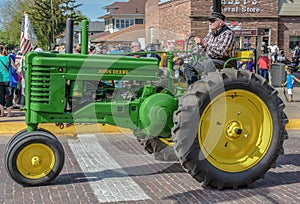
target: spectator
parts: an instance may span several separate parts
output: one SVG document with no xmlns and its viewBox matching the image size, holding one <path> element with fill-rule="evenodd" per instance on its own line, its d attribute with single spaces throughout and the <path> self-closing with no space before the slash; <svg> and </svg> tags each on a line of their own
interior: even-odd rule
<svg viewBox="0 0 300 204">
<path fill-rule="evenodd" d="M 147 52 L 155 52 L 156 50 L 156 48 L 154 44 L 150 43 L 146 48 Z M 147 54 L 147 57 L 150 57 L 157 58 L 160 64 L 161 60 L 161 57 L 156 53 L 151 53 Z"/>
<path fill-rule="evenodd" d="M 10 57 L 7 55 L 7 51 L 3 45 L 0 45 L 0 117 L 2 117 L 6 114 L 4 114 L 4 109 L 6 106 L 7 113 L 7 117 L 11 117 L 15 116 L 11 111 L 13 104 L 13 99 L 14 95 L 13 88 L 9 86 L 10 80 L 10 67 L 11 67 L 17 71 L 17 67 Z"/>
<path fill-rule="evenodd" d="M 255 73 L 255 68 L 254 64 L 255 66 L 254 61 L 252 57 L 247 63 L 246 66 L 246 70 L 250 71 L 251 72 Z"/>
<path fill-rule="evenodd" d="M 262 44 L 261 52 L 266 53 L 268 52 L 268 45 L 267 47 L 266 42 L 263 41 Z"/>
<path fill-rule="evenodd" d="M 74 48 L 73 51 L 73 53 L 81 53 L 81 44 L 77 44 Z"/>
<path fill-rule="evenodd" d="M 268 57 L 267 58 L 267 54 L 263 53 L 259 58 L 257 63 L 259 70 L 259 75 L 260 75 L 266 79 L 267 81 L 268 79 L 268 70 L 270 66 L 270 61 Z"/>
<path fill-rule="evenodd" d="M 21 76 L 13 67 L 9 67 L 10 69 L 10 84 L 9 84 L 11 88 L 13 88 L 14 93 L 13 102 L 13 108 L 17 108 L 17 102 L 20 95 L 20 89 L 19 89 L 22 77 Z M 9 56 L 13 62 L 17 65 L 18 65 L 18 62 L 16 60 L 17 51 L 16 49 L 11 53 L 10 52 Z"/>
<path fill-rule="evenodd" d="M 295 60 L 297 59 L 294 57 L 292 57 L 292 61 L 288 64 L 288 67 L 293 69 L 293 71 L 297 71 L 298 70 L 299 62 Z"/>
<path fill-rule="evenodd" d="M 299 58 L 300 54 L 299 45 L 296 45 L 295 49 L 293 53 L 293 56 L 291 57 L 295 58 L 296 62 L 299 62 Z"/>
<path fill-rule="evenodd" d="M 293 102 L 293 94 L 294 80 L 295 80 L 300 83 L 300 80 L 296 77 L 293 75 L 293 69 L 291 68 L 290 67 L 287 71 L 287 73 L 286 82 L 282 84 L 282 85 L 287 87 L 288 95 L 288 100 L 289 102 Z"/>
<path fill-rule="evenodd" d="M 110 50 L 106 53 L 109 54 L 119 54 L 120 52 L 119 47 L 115 45 L 111 45 L 110 48 Z"/>
<path fill-rule="evenodd" d="M 270 49 L 271 53 L 271 59 L 272 63 L 276 63 L 277 62 L 277 58 L 279 53 L 279 49 L 277 45 L 276 44 L 272 42 L 270 46 L 267 47 Z"/>
<path fill-rule="evenodd" d="M 141 50 L 141 46 L 140 42 L 136 41 L 133 41 L 131 44 L 131 52 L 132 52 L 134 53 L 129 55 L 136 57 L 134 58 L 145 57 L 146 57 L 146 54 L 139 54 L 135 52 L 143 52 L 142 48 Z"/>
</svg>

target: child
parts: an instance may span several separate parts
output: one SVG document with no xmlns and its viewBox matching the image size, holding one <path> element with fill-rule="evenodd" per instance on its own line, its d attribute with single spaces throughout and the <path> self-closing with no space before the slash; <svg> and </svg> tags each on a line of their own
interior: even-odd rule
<svg viewBox="0 0 300 204">
<path fill-rule="evenodd" d="M 286 79 L 287 79 L 285 83 L 283 84 L 282 85 L 287 87 L 289 100 L 287 101 L 292 102 L 293 100 L 293 88 L 294 80 L 295 80 L 300 83 L 300 80 L 291 73 L 293 73 L 293 69 L 291 68 L 290 67 L 287 71 L 287 75 Z"/>
</svg>

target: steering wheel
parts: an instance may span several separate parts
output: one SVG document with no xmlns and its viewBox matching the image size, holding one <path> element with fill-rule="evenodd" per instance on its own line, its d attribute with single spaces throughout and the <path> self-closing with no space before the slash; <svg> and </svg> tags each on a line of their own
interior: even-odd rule
<svg viewBox="0 0 300 204">
<path fill-rule="evenodd" d="M 187 54 L 188 57 L 186 59 L 191 66 L 193 66 L 197 64 L 197 63 L 200 59 L 201 58 L 200 53 L 200 47 L 196 44 L 195 40 L 195 36 L 191 36 L 186 40 L 185 49 L 188 53 Z"/>
</svg>

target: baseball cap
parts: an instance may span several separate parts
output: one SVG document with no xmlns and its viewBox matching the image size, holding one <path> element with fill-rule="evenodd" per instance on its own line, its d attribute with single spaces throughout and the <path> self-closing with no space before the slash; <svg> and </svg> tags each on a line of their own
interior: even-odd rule
<svg viewBox="0 0 300 204">
<path fill-rule="evenodd" d="M 217 12 L 212 12 L 208 19 L 211 20 L 209 19 L 214 19 L 218 18 L 222 20 L 223 22 L 225 20 L 225 16 L 221 13 Z"/>
</svg>

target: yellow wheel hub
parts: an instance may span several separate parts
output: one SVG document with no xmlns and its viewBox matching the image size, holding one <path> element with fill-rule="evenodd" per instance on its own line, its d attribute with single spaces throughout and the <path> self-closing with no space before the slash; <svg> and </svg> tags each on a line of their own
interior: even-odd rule
<svg viewBox="0 0 300 204">
<path fill-rule="evenodd" d="M 208 104 L 201 116 L 198 129 L 198 139 L 201 150 L 208 161 L 218 169 L 229 172 L 238 172 L 246 170 L 258 163 L 264 156 L 266 154 L 272 139 L 272 135 L 273 125 L 271 115 L 268 108 L 261 98 L 251 92 L 246 90 L 234 89 L 225 92 L 219 95 Z"/>
<path fill-rule="evenodd" d="M 169 146 L 174 146 L 174 142 L 172 138 L 172 137 L 168 138 L 159 138 L 162 142 Z"/>
<path fill-rule="evenodd" d="M 232 121 L 231 123 L 230 121 L 226 128 L 226 135 L 227 139 L 231 140 L 231 141 L 237 138 L 241 135 L 242 131 L 242 125 L 237 121 Z"/>
<path fill-rule="evenodd" d="M 44 144 L 39 143 L 35 143 L 27 146 L 21 150 L 17 157 L 17 168 L 21 174 L 25 177 L 29 179 L 39 179 L 48 175 L 53 168 L 55 163 L 55 157 L 54 153 L 51 148 Z"/>
</svg>

